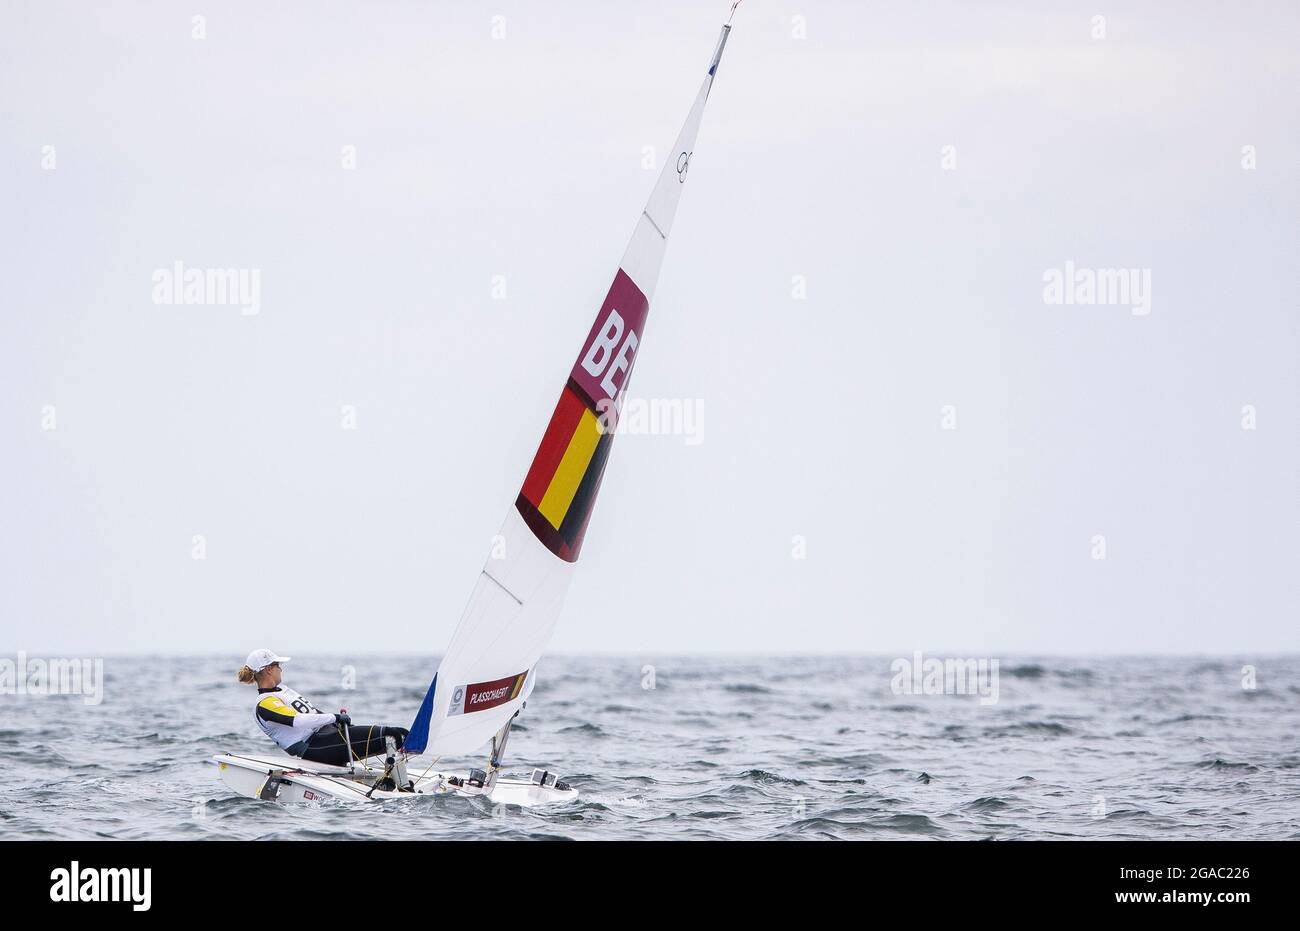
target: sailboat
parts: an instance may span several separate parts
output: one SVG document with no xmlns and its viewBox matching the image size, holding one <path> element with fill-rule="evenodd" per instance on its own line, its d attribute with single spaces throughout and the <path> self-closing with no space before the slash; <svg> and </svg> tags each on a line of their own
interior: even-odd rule
<svg viewBox="0 0 1300 931">
<path fill-rule="evenodd" d="M 531 806 L 571 802 L 579 792 L 544 769 L 525 777 L 503 775 L 501 768 L 511 727 L 525 706 L 536 683 L 538 663 L 556 625 L 579 555 L 612 447 L 618 417 L 643 336 L 647 314 L 689 168 L 702 117 L 731 28 L 731 19 L 723 26 L 699 92 L 637 223 L 610 287 L 586 335 L 531 464 L 411 726 L 403 752 L 390 747 L 382 766 L 333 766 L 307 762 L 289 756 L 221 754 L 214 757 L 225 783 L 241 795 L 285 802 L 313 801 L 318 798 L 380 800 L 425 795 L 487 796 L 493 803 Z M 433 770 L 438 759 L 473 753 L 487 747 L 486 766 L 459 775 Z M 427 752 L 434 758 L 420 774 L 414 758 Z"/>
</svg>

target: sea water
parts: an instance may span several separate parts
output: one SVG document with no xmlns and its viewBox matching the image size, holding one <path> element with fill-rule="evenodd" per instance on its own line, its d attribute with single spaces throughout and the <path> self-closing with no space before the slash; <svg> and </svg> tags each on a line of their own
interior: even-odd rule
<svg viewBox="0 0 1300 931">
<path fill-rule="evenodd" d="M 90 694 L 6 694 L 0 697 L 0 830 L 5 838 L 534 838 L 761 839 L 1300 838 L 1300 657 L 999 658 L 994 689 L 915 688 L 908 657 L 546 657 L 538 668 L 538 684 L 510 739 L 507 772 L 547 767 L 581 790 L 579 802 L 531 811 L 467 798 L 424 798 L 382 803 L 335 802 L 289 806 L 237 797 L 221 782 L 210 756 L 222 752 L 263 754 L 275 748 L 253 723 L 254 690 L 233 678 L 241 657 L 105 657 L 99 700 Z M 357 723 L 409 724 L 436 665 L 435 657 L 295 656 L 285 680 L 323 710 L 346 707 Z M 439 768 L 482 766 L 481 757 L 440 761 Z"/>
</svg>

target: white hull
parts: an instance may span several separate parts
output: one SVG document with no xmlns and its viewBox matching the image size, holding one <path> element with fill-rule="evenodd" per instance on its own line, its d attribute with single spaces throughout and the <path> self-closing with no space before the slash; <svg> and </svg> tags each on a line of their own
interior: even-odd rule
<svg viewBox="0 0 1300 931">
<path fill-rule="evenodd" d="M 290 804 L 318 801 L 326 798 L 356 801 L 385 801 L 426 796 L 445 796 L 484 797 L 496 804 L 530 807 L 571 802 L 579 797 L 576 789 L 537 785 L 524 778 L 500 776 L 489 791 L 468 785 L 463 775 L 459 776 L 462 786 L 451 785 L 448 780 L 454 774 L 423 770 L 416 759 L 408 760 L 408 772 L 415 786 L 415 792 L 372 789 L 373 783 L 382 772 L 382 765 L 367 772 L 359 766 L 355 774 L 345 767 L 309 762 L 289 756 L 252 756 L 221 754 L 211 758 L 217 763 L 222 780 L 234 791 L 247 797 Z"/>
</svg>

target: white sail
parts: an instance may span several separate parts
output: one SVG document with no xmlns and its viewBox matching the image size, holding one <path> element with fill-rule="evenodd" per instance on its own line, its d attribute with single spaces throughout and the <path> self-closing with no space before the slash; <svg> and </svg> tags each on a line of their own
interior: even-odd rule
<svg viewBox="0 0 1300 931">
<path fill-rule="evenodd" d="M 516 713 L 531 692 L 538 663 L 559 617 L 612 444 L 617 410 L 628 385 L 677 206 L 686 181 L 702 115 L 730 29 L 724 25 L 700 91 L 634 231 L 613 282 L 572 369 L 520 493 L 508 515 L 411 728 L 406 747 L 415 754 L 428 749 L 436 755 L 467 753 L 484 746 Z"/>
</svg>

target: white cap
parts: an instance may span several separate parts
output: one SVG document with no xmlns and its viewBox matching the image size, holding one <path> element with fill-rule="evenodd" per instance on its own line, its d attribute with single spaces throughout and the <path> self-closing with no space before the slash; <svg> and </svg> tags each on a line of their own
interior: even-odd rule
<svg viewBox="0 0 1300 931">
<path fill-rule="evenodd" d="M 250 653 L 246 660 L 246 665 L 256 674 L 272 664 L 288 662 L 290 657 L 277 655 L 273 651 L 266 649 L 257 649 Z"/>
</svg>

